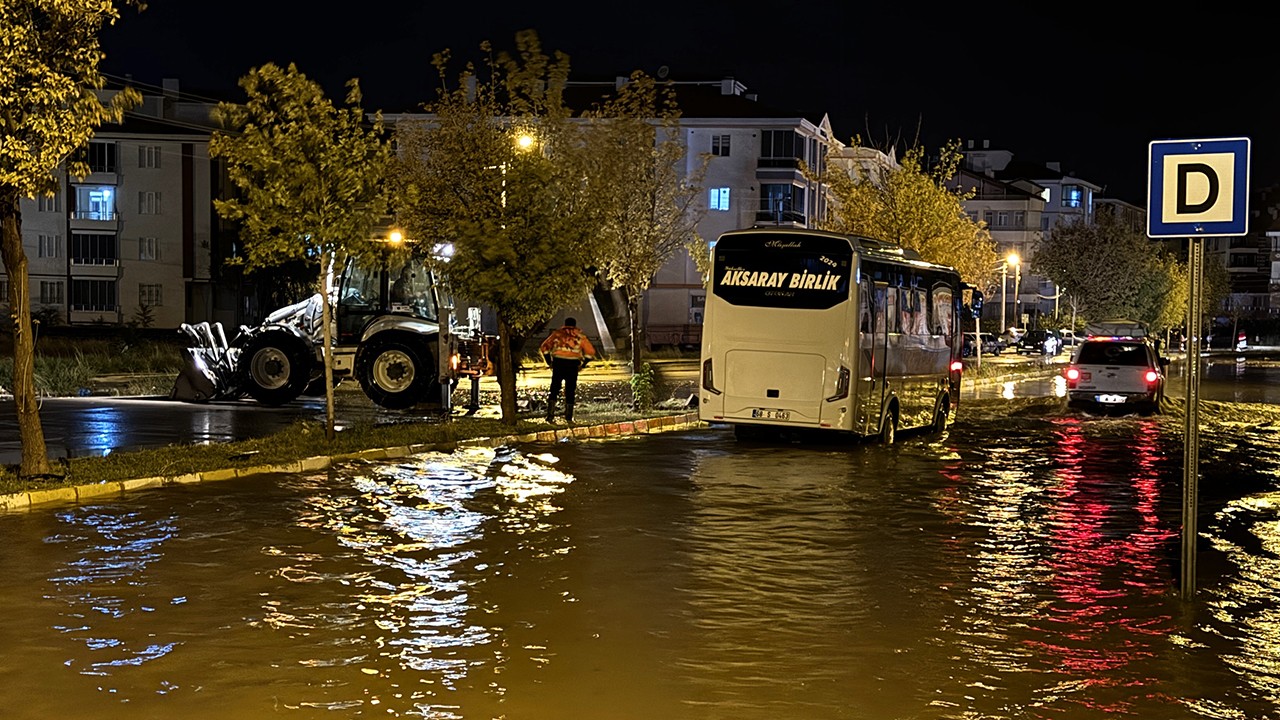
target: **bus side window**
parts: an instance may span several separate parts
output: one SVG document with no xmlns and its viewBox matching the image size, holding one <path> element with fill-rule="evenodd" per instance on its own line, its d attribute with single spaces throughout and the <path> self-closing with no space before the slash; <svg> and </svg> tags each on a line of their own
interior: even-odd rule
<svg viewBox="0 0 1280 720">
<path fill-rule="evenodd" d="M 859 302 L 860 332 L 865 333 L 871 332 L 871 294 L 869 282 L 865 280 L 860 284 L 859 291 Z"/>
<path fill-rule="evenodd" d="M 886 309 L 884 315 L 887 326 L 884 331 L 888 333 L 896 333 L 900 331 L 899 325 L 898 302 L 898 297 L 899 293 L 898 288 L 884 288 L 884 300 L 883 307 Z"/>
<path fill-rule="evenodd" d="M 928 321 L 925 311 L 925 298 L 924 291 L 919 289 L 904 289 L 900 290 L 902 295 L 901 331 L 909 335 L 919 336 L 928 335 Z"/>
<path fill-rule="evenodd" d="M 933 289 L 931 312 L 934 335 L 950 336 L 952 331 L 954 306 L 952 289 L 948 287 L 940 285 Z"/>
</svg>

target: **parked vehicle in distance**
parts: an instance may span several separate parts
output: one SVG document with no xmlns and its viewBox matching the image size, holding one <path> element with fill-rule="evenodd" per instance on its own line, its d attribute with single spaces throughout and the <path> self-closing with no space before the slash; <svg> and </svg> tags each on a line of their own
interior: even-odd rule
<svg viewBox="0 0 1280 720">
<path fill-rule="evenodd" d="M 1076 335 L 1075 331 L 1071 329 L 1062 329 L 1058 331 L 1064 348 L 1076 348 L 1083 339 L 1083 337 Z"/>
<path fill-rule="evenodd" d="M 1005 329 L 1000 335 L 1000 339 L 1005 343 L 1006 347 L 1012 347 L 1017 345 L 1017 344 L 1025 334 L 1027 330 L 1012 326 Z"/>
<path fill-rule="evenodd" d="M 1056 330 L 1035 329 L 1029 331 L 1019 340 L 1016 348 L 1019 355 L 1026 354 L 1040 354 L 1050 356 L 1058 355 L 1063 346 L 1061 338 Z"/>
<path fill-rule="evenodd" d="M 1159 356 L 1153 343 L 1144 336 L 1125 336 L 1091 336 L 1081 343 L 1064 373 L 1067 384 L 1068 406 L 1111 411 L 1137 412 L 1148 414 L 1158 411 L 1164 392 L 1165 372 L 1170 360 Z"/>
<path fill-rule="evenodd" d="M 980 333 L 980 339 L 975 332 L 964 333 L 964 339 L 962 347 L 962 357 L 971 357 L 975 355 L 974 347 L 976 341 L 980 341 L 980 346 L 982 354 L 999 356 L 1006 347 L 1004 341 L 986 332 Z"/>
</svg>

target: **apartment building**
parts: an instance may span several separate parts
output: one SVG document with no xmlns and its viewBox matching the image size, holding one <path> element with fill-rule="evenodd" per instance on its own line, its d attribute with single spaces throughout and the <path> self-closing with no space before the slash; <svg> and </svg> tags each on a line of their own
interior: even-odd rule
<svg viewBox="0 0 1280 720">
<path fill-rule="evenodd" d="M 986 200 L 976 197 L 964 204 L 972 218 L 986 220 L 1003 258 L 1015 252 L 1019 259 L 1019 268 L 1010 270 L 1017 286 L 1011 301 L 1013 321 L 1025 326 L 1036 324 L 1040 316 L 1051 314 L 1069 300 L 1053 282 L 1029 271 L 1038 247 L 1058 225 L 1078 222 L 1093 223 L 1102 186 L 1063 172 L 1058 162 L 1036 163 L 1016 160 L 1012 151 L 991 148 L 989 141 L 968 141 L 964 150 L 964 169 L 970 173 L 976 173 L 1000 182 L 1025 196 L 1018 200 L 996 202 L 1002 189 L 988 190 L 998 197 Z M 1001 227 L 1002 219 L 1010 224 Z"/>
<path fill-rule="evenodd" d="M 819 185 L 806 177 L 803 168 L 824 169 L 832 133 L 828 116 L 810 116 L 764 104 L 741 83 L 731 78 L 709 82 L 676 82 L 675 88 L 681 113 L 680 128 L 686 148 L 686 172 L 691 172 L 707 157 L 703 186 L 704 213 L 696 231 L 709 244 L 724 232 L 760 224 L 811 227 L 826 213 L 826 197 Z M 702 311 L 705 305 L 705 284 L 693 258 L 682 250 L 656 274 L 642 307 L 648 345 L 698 345 L 701 340 Z"/>
<path fill-rule="evenodd" d="M 71 325 L 141 323 L 170 328 L 194 318 L 208 319 L 214 294 L 210 273 L 215 219 L 212 207 L 215 177 L 208 153 L 210 103 L 179 102 L 176 81 L 168 81 L 160 92 L 146 94 L 143 104 L 118 124 L 102 126 L 83 152 L 91 173 L 80 179 L 62 173 L 61 189 L 52 196 L 21 200 L 23 246 L 27 255 L 33 314 L 48 321 Z M 0 271 L 0 285 L 9 281 Z"/>
</svg>

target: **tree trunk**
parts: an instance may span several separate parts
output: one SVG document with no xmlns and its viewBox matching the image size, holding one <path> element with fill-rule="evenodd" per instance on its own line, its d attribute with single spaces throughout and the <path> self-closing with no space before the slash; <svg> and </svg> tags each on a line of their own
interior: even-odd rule
<svg viewBox="0 0 1280 720">
<path fill-rule="evenodd" d="M 0 190 L 0 259 L 3 263 L 9 279 L 8 301 L 10 308 L 14 349 L 13 368 L 13 393 L 22 448 L 19 476 L 25 478 L 53 475 L 40 418 L 34 379 L 34 362 L 35 348 L 31 319 L 31 299 L 27 260 L 22 244 L 19 199 L 17 188 L 7 186 Z"/>
<path fill-rule="evenodd" d="M 625 291 L 627 302 L 630 330 L 630 361 L 632 374 L 639 372 L 641 360 L 641 349 L 643 342 L 641 323 L 639 312 L 639 294 L 634 292 L 628 287 Z"/>
<path fill-rule="evenodd" d="M 335 404 L 333 374 L 333 341 L 331 327 L 331 312 L 327 279 L 333 268 L 333 256 L 327 253 L 321 265 L 321 271 L 319 281 L 319 291 L 322 297 L 323 349 L 323 357 L 326 403 L 326 439 L 331 443 L 335 438 Z"/>
<path fill-rule="evenodd" d="M 502 314 L 498 312 L 497 319 L 498 341 L 499 341 L 498 354 L 499 362 L 497 370 L 500 393 L 501 417 L 504 424 L 515 426 L 517 419 L 515 351 L 513 347 L 513 332 Z"/>
</svg>

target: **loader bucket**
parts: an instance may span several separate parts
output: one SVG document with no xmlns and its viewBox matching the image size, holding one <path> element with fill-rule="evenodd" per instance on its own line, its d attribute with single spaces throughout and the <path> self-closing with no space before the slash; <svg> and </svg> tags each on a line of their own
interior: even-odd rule
<svg viewBox="0 0 1280 720">
<path fill-rule="evenodd" d="M 188 402 L 206 402 L 214 397 L 216 391 L 216 387 L 202 361 L 189 349 L 185 348 L 180 351 L 184 360 L 183 368 L 179 373 L 169 397 L 173 399 Z"/>
</svg>

